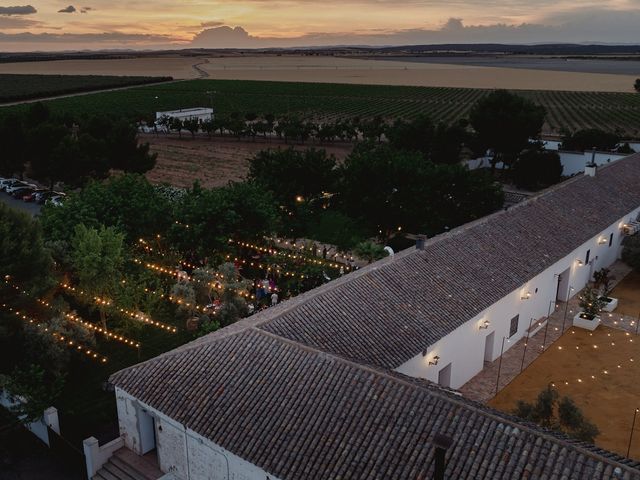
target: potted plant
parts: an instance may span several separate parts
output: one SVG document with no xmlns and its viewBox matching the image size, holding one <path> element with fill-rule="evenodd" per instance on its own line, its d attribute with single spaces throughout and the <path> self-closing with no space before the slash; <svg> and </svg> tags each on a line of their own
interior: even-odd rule
<svg viewBox="0 0 640 480">
<path fill-rule="evenodd" d="M 611 286 L 612 282 L 615 278 L 608 268 L 602 268 L 594 273 L 594 284 L 600 293 L 599 299 L 603 304 L 602 310 L 606 312 L 612 312 L 618 306 L 618 299 L 609 296 L 612 289 Z"/>
<path fill-rule="evenodd" d="M 599 325 L 600 321 L 599 313 L 600 313 L 604 303 L 600 299 L 600 294 L 596 289 L 589 285 L 583 291 L 579 303 L 581 310 L 574 316 L 573 325 L 578 327 L 587 329 L 593 331 Z"/>
</svg>

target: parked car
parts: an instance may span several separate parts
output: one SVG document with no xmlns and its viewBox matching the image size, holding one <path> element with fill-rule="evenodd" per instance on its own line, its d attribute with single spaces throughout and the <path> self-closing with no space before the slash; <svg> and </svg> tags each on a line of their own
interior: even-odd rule
<svg viewBox="0 0 640 480">
<path fill-rule="evenodd" d="M 0 190 L 4 191 L 7 186 L 16 182 L 18 182 L 21 180 L 14 178 L 4 178 L 0 179 Z"/>
<path fill-rule="evenodd" d="M 30 187 L 21 187 L 23 188 L 18 188 L 10 192 L 11 196 L 12 196 L 17 199 L 21 199 L 25 196 L 27 195 L 31 195 L 35 190 L 34 188 Z"/>
<path fill-rule="evenodd" d="M 36 200 L 36 195 L 43 192 L 48 191 L 45 189 L 36 189 L 30 193 L 22 196 L 22 200 L 26 202 L 35 202 Z"/>
<path fill-rule="evenodd" d="M 64 199 L 64 195 L 57 195 L 50 198 L 45 202 L 49 204 L 50 204 L 54 206 L 62 206 Z"/>
<path fill-rule="evenodd" d="M 6 187 L 5 190 L 7 193 L 12 194 L 17 190 L 21 189 L 28 188 L 35 190 L 37 187 L 36 185 L 21 181 L 17 182 L 15 182 Z"/>
<path fill-rule="evenodd" d="M 34 195 L 35 199 L 34 199 L 36 203 L 40 204 L 44 204 L 46 200 L 52 197 L 57 195 L 57 193 L 53 191 L 49 190 L 43 190 L 45 191 L 36 192 Z"/>
</svg>

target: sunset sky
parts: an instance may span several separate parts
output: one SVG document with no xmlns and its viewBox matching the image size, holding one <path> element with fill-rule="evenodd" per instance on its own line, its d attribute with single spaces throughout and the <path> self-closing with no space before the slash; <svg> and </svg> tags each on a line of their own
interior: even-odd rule
<svg viewBox="0 0 640 480">
<path fill-rule="evenodd" d="M 420 43 L 506 42 L 513 43 L 574 42 L 640 43 L 640 0 L 470 0 L 327 0 L 320 2 L 309 0 L 146 0 L 84 0 L 80 3 L 64 3 L 54 0 L 0 0 L 0 51 L 121 48 L 250 47 L 357 44 L 386 45 Z"/>
</svg>

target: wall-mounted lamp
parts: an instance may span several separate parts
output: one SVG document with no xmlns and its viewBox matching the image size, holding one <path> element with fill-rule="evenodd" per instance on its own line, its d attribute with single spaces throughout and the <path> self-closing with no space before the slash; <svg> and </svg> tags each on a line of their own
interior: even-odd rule
<svg viewBox="0 0 640 480">
<path fill-rule="evenodd" d="M 439 362 L 440 357 L 436 355 L 436 357 L 435 355 L 431 361 L 429 361 L 429 365 L 438 365 L 438 360 Z"/>
<path fill-rule="evenodd" d="M 578 266 L 583 266 L 584 264 L 584 262 L 583 261 L 578 259 L 576 262 Z"/>
<path fill-rule="evenodd" d="M 604 245 L 608 243 L 608 240 L 606 238 L 602 237 L 598 242 L 599 245 Z"/>
<path fill-rule="evenodd" d="M 531 298 L 531 293 L 532 292 L 528 291 L 522 296 L 521 295 L 521 300 L 527 300 Z"/>
<path fill-rule="evenodd" d="M 488 329 L 489 325 L 490 327 L 490 322 L 489 320 L 485 320 L 482 324 L 479 325 L 479 329 L 481 330 L 484 329 Z"/>
</svg>

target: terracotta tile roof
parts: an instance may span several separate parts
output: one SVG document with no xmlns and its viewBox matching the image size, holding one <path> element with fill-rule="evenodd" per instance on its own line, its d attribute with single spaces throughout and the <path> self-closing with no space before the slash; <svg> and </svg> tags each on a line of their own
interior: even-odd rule
<svg viewBox="0 0 640 480">
<path fill-rule="evenodd" d="M 599 168 L 596 177 L 579 176 L 513 207 L 429 240 L 424 251 L 409 249 L 298 297 L 251 321 L 265 331 L 361 362 L 388 368 L 396 368 L 445 336 L 564 257 L 627 213 L 640 206 L 640 153 Z"/>
<path fill-rule="evenodd" d="M 639 465 L 604 451 L 525 424 L 423 381 L 368 367 L 287 340 L 249 326 L 229 334 L 208 336 L 205 340 L 114 374 L 110 381 L 131 395 L 226 449 L 283 480 L 334 479 L 431 479 L 433 474 L 433 436 L 441 432 L 454 440 L 449 452 L 446 479 L 609 479 L 613 478 L 640 479 Z"/>
</svg>

